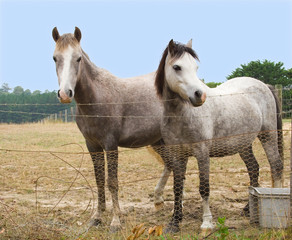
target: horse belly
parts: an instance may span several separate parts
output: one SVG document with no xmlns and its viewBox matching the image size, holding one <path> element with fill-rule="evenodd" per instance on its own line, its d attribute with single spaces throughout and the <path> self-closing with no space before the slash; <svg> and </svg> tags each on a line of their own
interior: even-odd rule
<svg viewBox="0 0 292 240">
<path fill-rule="evenodd" d="M 210 157 L 221 157 L 233 155 L 241 151 L 245 148 L 251 145 L 257 136 L 257 133 L 249 133 L 251 134 L 238 135 L 234 136 L 230 136 L 223 138 L 217 139 L 213 139 L 212 142 L 210 152 Z"/>
<path fill-rule="evenodd" d="M 129 121 L 125 124 L 123 126 L 119 141 L 119 146 L 123 147 L 132 148 L 141 147 L 149 145 L 151 145 L 157 142 L 161 139 L 160 126 L 159 121 L 154 121 L 153 119 L 145 120 L 139 120 L 135 119 L 137 120 Z"/>
</svg>

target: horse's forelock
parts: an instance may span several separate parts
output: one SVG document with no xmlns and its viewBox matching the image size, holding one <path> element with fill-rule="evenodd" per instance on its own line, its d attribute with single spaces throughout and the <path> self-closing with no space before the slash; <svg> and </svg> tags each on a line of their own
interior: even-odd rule
<svg viewBox="0 0 292 240">
<path fill-rule="evenodd" d="M 68 47 L 69 45 L 73 47 L 78 47 L 79 43 L 77 39 L 75 38 L 73 34 L 69 33 L 70 34 L 65 34 L 63 35 L 57 40 L 56 45 L 56 49 L 60 51 L 62 51 Z"/>
<path fill-rule="evenodd" d="M 161 59 L 159 66 L 156 72 L 155 85 L 157 93 L 159 97 L 162 97 L 163 91 L 165 74 L 164 70 L 165 66 L 165 62 L 169 51 L 168 47 L 167 47 L 164 52 Z M 188 47 L 185 45 L 178 43 L 174 42 L 172 46 L 171 55 L 171 59 L 174 60 L 178 59 L 179 58 L 185 53 L 187 52 L 197 60 L 199 61 L 199 59 L 197 54 L 193 49 Z"/>
<path fill-rule="evenodd" d="M 171 57 L 171 58 L 176 59 L 180 58 L 184 53 L 188 53 L 197 60 L 199 61 L 198 55 L 197 54 L 192 48 L 188 47 L 185 45 L 175 42 L 174 42 L 172 46 Z"/>
</svg>

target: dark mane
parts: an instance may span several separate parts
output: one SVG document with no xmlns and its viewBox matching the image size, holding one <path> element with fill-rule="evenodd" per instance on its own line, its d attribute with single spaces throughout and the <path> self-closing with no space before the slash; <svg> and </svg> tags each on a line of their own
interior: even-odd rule
<svg viewBox="0 0 292 240">
<path fill-rule="evenodd" d="M 159 64 L 158 68 L 156 72 L 155 85 L 157 93 L 159 97 L 162 97 L 163 91 L 165 74 L 164 70 L 165 66 L 165 61 L 168 54 L 169 51 L 170 53 L 170 54 L 173 59 L 177 59 L 181 57 L 185 52 L 189 53 L 192 56 L 197 60 L 199 61 L 198 55 L 196 53 L 192 48 L 187 47 L 187 46 L 180 43 L 175 42 L 174 43 L 172 39 L 169 44 L 163 53 L 162 58 Z"/>
</svg>

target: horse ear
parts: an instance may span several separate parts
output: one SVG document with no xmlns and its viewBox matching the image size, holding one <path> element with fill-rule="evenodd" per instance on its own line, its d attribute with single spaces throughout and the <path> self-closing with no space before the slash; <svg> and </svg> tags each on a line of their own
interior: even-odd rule
<svg viewBox="0 0 292 240">
<path fill-rule="evenodd" d="M 59 33 L 57 29 L 57 27 L 54 27 L 52 31 L 52 36 L 55 42 L 57 42 L 57 41 L 60 37 Z"/>
<path fill-rule="evenodd" d="M 191 39 L 187 42 L 186 47 L 192 48 L 192 39 Z"/>
<path fill-rule="evenodd" d="M 172 57 L 174 54 L 174 43 L 173 39 L 171 39 L 168 45 L 168 51 Z"/>
<path fill-rule="evenodd" d="M 75 27 L 74 35 L 78 42 L 80 42 L 82 35 L 80 29 L 77 27 Z"/>
</svg>

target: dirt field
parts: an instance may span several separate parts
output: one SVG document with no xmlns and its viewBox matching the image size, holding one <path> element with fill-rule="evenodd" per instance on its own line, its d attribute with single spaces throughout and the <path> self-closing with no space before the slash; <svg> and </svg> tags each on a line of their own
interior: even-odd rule
<svg viewBox="0 0 292 240">
<path fill-rule="evenodd" d="M 87 223 L 97 207 L 96 197 L 97 192 L 92 163 L 81 134 L 74 123 L 45 123 L 47 124 L 0 125 L 0 229 L 0 239 L 64 239 L 76 239 L 81 236 L 94 236 L 93 239 L 112 239 L 112 235 L 108 236 L 108 228 L 111 218 L 111 200 L 109 192 L 106 192 L 107 202 L 107 211 L 105 215 L 105 221 L 102 227 L 88 230 Z M 139 149 L 119 149 L 119 193 L 121 209 L 123 214 L 122 218 L 123 230 L 114 239 L 126 239 L 133 227 L 138 224 L 143 223 L 148 227 L 156 225 L 166 224 L 170 217 L 173 204 L 172 178 L 170 178 L 164 193 L 165 207 L 162 211 L 156 212 L 153 206 L 153 190 L 164 167 L 155 158 L 147 148 Z M 239 229 L 250 227 L 249 219 L 241 216 L 241 212 L 247 201 L 249 180 L 246 168 L 238 154 L 230 157 L 211 159 L 211 209 L 215 222 L 218 217 L 226 216 L 228 227 Z M 198 169 L 195 159 L 191 158 L 188 165 L 185 185 L 184 218 L 182 224 L 182 232 L 192 234 L 198 232 L 202 216 L 201 201 L 198 189 Z M 259 142 L 255 141 L 254 148 L 260 167 L 260 182 L 261 186 L 271 187 L 270 167 Z M 290 151 L 291 127 L 290 123 L 284 123 L 285 163 L 284 181 L 285 187 L 289 187 Z"/>
</svg>

